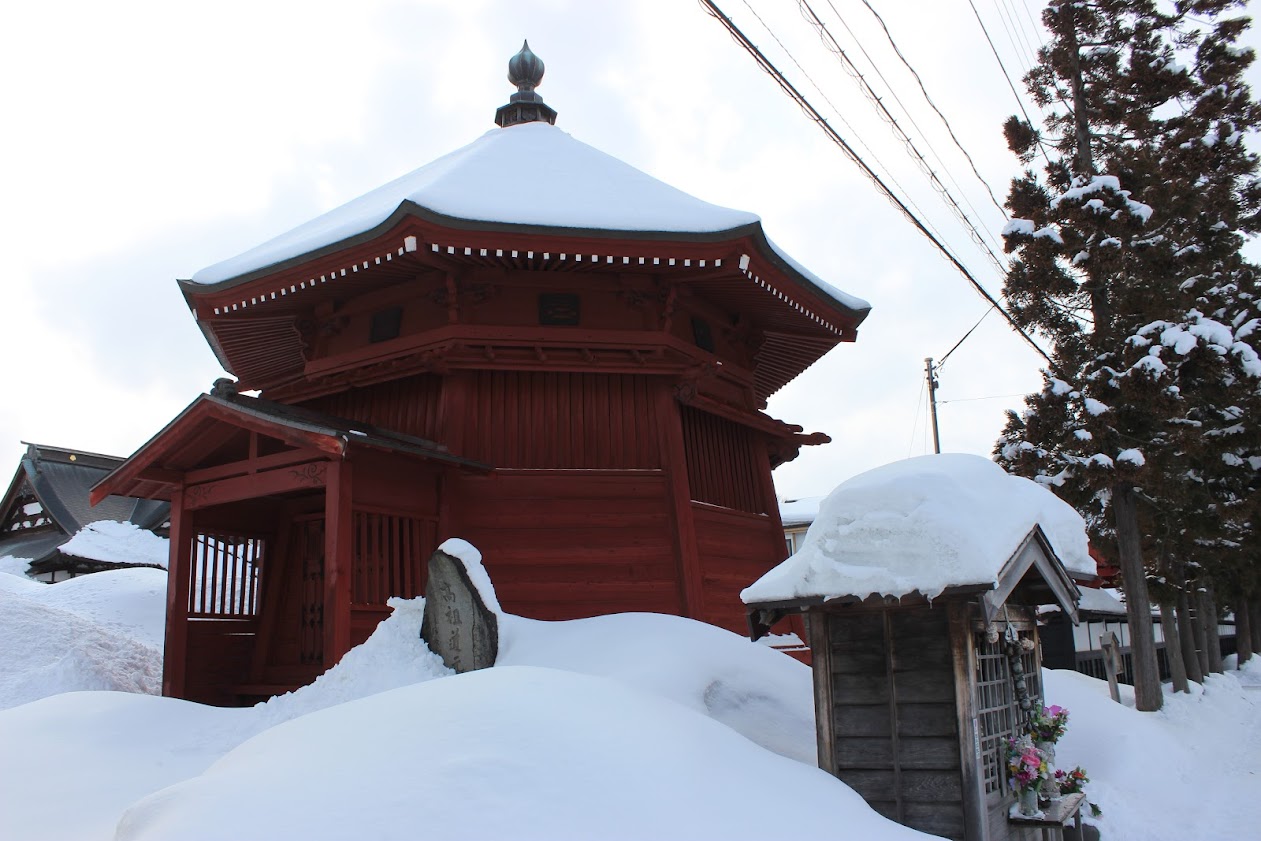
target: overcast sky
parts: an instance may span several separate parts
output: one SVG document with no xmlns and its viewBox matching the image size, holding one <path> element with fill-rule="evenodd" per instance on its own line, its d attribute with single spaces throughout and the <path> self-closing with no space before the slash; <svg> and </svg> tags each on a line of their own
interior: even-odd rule
<svg viewBox="0 0 1261 841">
<path fill-rule="evenodd" d="M 23 440 L 126 456 L 223 374 L 178 293 L 175 280 L 251 247 L 479 137 L 512 91 L 505 63 L 526 38 L 548 68 L 539 92 L 559 113 L 558 126 L 580 139 L 702 199 L 760 214 L 769 235 L 813 272 L 874 305 L 856 343 L 840 346 L 772 399 L 769 413 L 835 439 L 776 471 L 777 489 L 786 497 L 822 494 L 856 472 L 930 450 L 923 393 L 924 358 L 943 356 L 985 312 L 987 305 L 693 0 L 430 0 L 117 2 L 10 3 L 0 15 L 0 255 L 0 356 L 8 370 L 0 406 L 0 465 L 15 464 Z M 884 169 L 996 297 L 1002 277 L 934 193 L 897 138 L 790 0 L 722 0 L 720 5 L 873 166 Z M 999 201 L 1019 166 L 1002 141 L 1001 122 L 1018 108 L 966 0 L 870 0 Z M 1004 220 L 861 0 L 812 0 L 812 6 L 985 236 L 996 243 Z M 989 454 L 1006 409 L 1039 385 L 1038 357 L 992 313 L 950 359 L 940 376 L 942 450 Z M 1025 73 L 1041 4 L 1024 0 L 974 0 L 1013 76 Z M 504 190 L 529 190 L 529 172 Z M 1021 24 L 1011 38 L 1004 17 Z"/>
</svg>

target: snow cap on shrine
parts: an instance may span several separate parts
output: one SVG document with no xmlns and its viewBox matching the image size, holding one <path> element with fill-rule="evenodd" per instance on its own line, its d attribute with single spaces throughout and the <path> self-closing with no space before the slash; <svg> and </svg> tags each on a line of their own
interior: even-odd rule
<svg viewBox="0 0 1261 841">
<path fill-rule="evenodd" d="M 1094 577 L 1095 565 L 1088 552 L 1085 524 L 1079 514 L 1045 487 L 1006 472 L 987 458 L 966 454 L 943 454 L 914 458 L 879 467 L 843 482 L 824 500 L 800 550 L 742 592 L 746 604 L 871 597 L 897 598 L 916 593 L 931 599 L 957 588 L 998 588 L 1012 565 L 1023 560 L 1026 549 L 1039 546 L 1054 564 L 1044 564 L 1046 574 L 1065 596 L 1076 593 L 1067 576 Z"/>
<path fill-rule="evenodd" d="M 510 98 L 509 103 L 497 109 L 494 121 L 502 128 L 523 123 L 540 121 L 555 125 L 557 112 L 544 103 L 543 99 L 534 90 L 541 82 L 545 68 L 543 61 L 531 51 L 527 41 L 523 41 L 522 49 L 508 61 L 508 81 L 519 88 Z"/>
</svg>

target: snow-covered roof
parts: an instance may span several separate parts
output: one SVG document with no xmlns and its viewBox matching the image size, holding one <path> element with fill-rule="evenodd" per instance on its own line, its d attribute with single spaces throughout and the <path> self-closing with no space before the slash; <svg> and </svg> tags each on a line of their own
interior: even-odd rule
<svg viewBox="0 0 1261 841">
<path fill-rule="evenodd" d="M 722 207 L 695 198 L 541 121 L 491 130 L 468 145 L 244 253 L 195 273 L 191 283 L 213 286 L 365 234 L 391 219 L 402 207 L 415 206 L 455 222 L 546 227 L 581 232 L 712 234 L 761 225 L 758 215 Z M 869 310 L 869 303 L 835 289 L 804 269 L 768 240 L 767 244 L 774 254 L 845 308 Z"/>
<path fill-rule="evenodd" d="M 931 599 L 948 587 L 997 584 L 999 573 L 1036 525 L 1041 527 L 1057 557 L 1069 570 L 1093 575 L 1096 566 L 1089 555 L 1083 518 L 1050 491 L 1030 480 L 1009 475 L 988 459 L 976 455 L 946 454 L 920 457 L 882 466 L 841 483 L 823 502 L 800 550 L 742 592 L 745 603 L 781 602 L 807 598 L 881 595 L 898 597 L 917 592 Z"/>
<path fill-rule="evenodd" d="M 1083 613 L 1109 614 L 1123 617 L 1127 615 L 1127 609 L 1125 603 L 1116 597 L 1115 591 L 1090 587 L 1080 587 L 1079 611 Z"/>
<path fill-rule="evenodd" d="M 818 496 L 787 499 L 779 501 L 779 509 L 782 525 L 788 527 L 808 525 L 814 521 L 818 514 L 819 508 L 825 497 Z"/>
<path fill-rule="evenodd" d="M 59 548 L 63 554 L 106 563 L 131 564 L 144 564 L 167 568 L 169 555 L 169 540 L 128 522 L 101 520 L 85 526 Z"/>
</svg>

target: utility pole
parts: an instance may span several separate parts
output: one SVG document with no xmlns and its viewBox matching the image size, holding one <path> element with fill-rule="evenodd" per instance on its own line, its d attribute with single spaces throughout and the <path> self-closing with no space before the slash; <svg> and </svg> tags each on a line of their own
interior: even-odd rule
<svg viewBox="0 0 1261 841">
<path fill-rule="evenodd" d="M 925 358 L 928 390 L 933 436 L 934 451 L 937 455 L 941 453 L 938 424 L 936 394 L 937 382 L 932 358 Z"/>
</svg>

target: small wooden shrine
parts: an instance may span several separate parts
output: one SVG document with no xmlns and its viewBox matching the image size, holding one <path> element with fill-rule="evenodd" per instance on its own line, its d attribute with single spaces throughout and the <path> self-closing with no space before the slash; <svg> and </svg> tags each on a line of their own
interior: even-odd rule
<svg viewBox="0 0 1261 841">
<path fill-rule="evenodd" d="M 508 65 L 517 92 L 495 115 L 500 129 L 335 211 L 180 283 L 193 315 L 224 367 L 238 379 L 198 399 L 94 490 L 94 498 L 125 494 L 172 501 L 172 539 L 164 693 L 218 703 L 234 703 L 307 683 L 368 635 L 387 611 L 386 598 L 422 593 L 426 560 L 444 538 L 463 537 L 481 548 L 505 610 L 540 619 L 566 619 L 620 611 L 660 611 L 742 629 L 740 590 L 786 554 L 770 470 L 805 446 L 829 440 L 762 413 L 766 399 L 843 340 L 852 342 L 869 306 L 828 286 L 784 255 L 767 239 L 756 216 L 703 203 L 571 138 L 553 125 L 557 114 L 535 93 L 544 65 L 526 46 Z"/>
<path fill-rule="evenodd" d="M 918 830 L 962 841 L 998 841 L 1009 838 L 1008 813 L 1015 799 L 1006 782 L 1006 741 L 1019 733 L 1041 694 L 1036 605 L 1059 603 L 1067 615 L 1075 617 L 1075 587 L 1037 527 L 992 582 L 950 587 L 930 600 L 917 593 L 895 598 L 843 596 L 749 605 L 754 640 L 790 611 L 804 611 L 814 669 L 819 765 L 845 782 L 885 816 Z"/>
<path fill-rule="evenodd" d="M 1007 783 L 1006 740 L 1021 733 L 1031 712 L 1041 704 L 1040 665 L 1036 618 L 1037 605 L 1055 604 L 1075 622 L 1078 590 L 1040 525 L 1035 524 L 1002 561 L 967 565 L 970 573 L 946 586 L 916 591 L 906 575 L 891 577 L 903 583 L 898 595 L 874 594 L 860 582 L 871 569 L 873 553 L 852 562 L 857 590 L 844 591 L 845 539 L 833 537 L 849 528 L 852 539 L 861 540 L 861 530 L 851 528 L 866 512 L 847 512 L 831 521 L 826 514 L 813 525 L 804 550 L 745 591 L 751 635 L 757 640 L 786 615 L 804 612 L 814 677 L 819 766 L 845 782 L 881 814 L 915 829 L 961 841 L 996 841 L 1018 837 L 1007 821 L 1015 796 Z M 897 567 L 901 528 L 929 504 L 939 504 L 947 522 L 952 500 L 924 502 L 921 497 L 904 502 L 898 514 L 872 516 L 874 553 L 886 552 L 890 567 Z M 924 521 L 909 523 L 915 552 L 938 545 L 946 557 L 951 536 L 943 533 L 924 539 Z M 1002 469 L 977 457 L 935 456 L 937 460 L 974 458 L 1000 474 Z M 812 555 L 812 539 L 832 546 Z M 827 565 L 843 570 L 838 578 L 827 578 Z M 961 505 L 974 508 L 977 499 L 962 498 Z M 1086 555 L 1083 525 L 1080 554 Z"/>
</svg>

